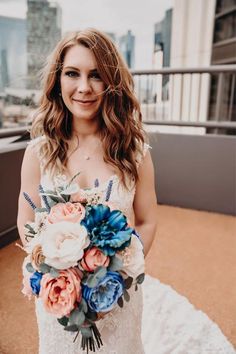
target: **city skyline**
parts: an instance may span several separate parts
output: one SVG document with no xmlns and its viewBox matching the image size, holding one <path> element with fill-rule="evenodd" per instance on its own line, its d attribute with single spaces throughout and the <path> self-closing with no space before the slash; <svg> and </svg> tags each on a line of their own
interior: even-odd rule
<svg viewBox="0 0 236 354">
<path fill-rule="evenodd" d="M 135 69 L 150 69 L 152 66 L 152 58 L 154 42 L 154 24 L 163 18 L 166 10 L 172 7 L 174 0 L 152 0 L 136 2 L 135 0 L 128 0 L 130 1 L 120 0 L 119 3 L 113 0 L 97 0 L 96 2 L 89 0 L 85 3 L 83 2 L 83 6 L 79 8 L 78 3 L 83 1 L 74 0 L 67 0 L 66 5 L 64 0 L 51 1 L 56 2 L 62 7 L 62 29 L 63 33 L 70 30 L 82 29 L 88 27 L 94 27 L 107 32 L 113 32 L 118 37 L 123 35 L 130 29 L 135 37 Z M 27 0 L 0 0 L 0 15 L 21 18 L 26 18 L 27 4 Z"/>
</svg>

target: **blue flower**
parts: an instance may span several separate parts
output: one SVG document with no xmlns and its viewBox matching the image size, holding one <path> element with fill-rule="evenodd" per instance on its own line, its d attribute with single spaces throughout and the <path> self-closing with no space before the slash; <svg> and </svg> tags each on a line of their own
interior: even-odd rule
<svg viewBox="0 0 236 354">
<path fill-rule="evenodd" d="M 86 216 L 81 222 L 87 229 L 91 241 L 91 245 L 94 245 L 101 249 L 105 255 L 113 256 L 116 252 L 122 250 L 130 244 L 131 236 L 134 230 L 127 225 L 127 220 L 125 215 L 121 211 L 117 210 L 111 211 L 109 207 L 105 205 L 99 204 L 86 207 Z"/>
<path fill-rule="evenodd" d="M 32 276 L 30 278 L 30 283 L 32 290 L 32 292 L 36 295 L 38 295 L 40 291 L 40 285 L 43 274 L 36 271 L 37 272 L 34 272 Z"/>
<path fill-rule="evenodd" d="M 123 290 L 124 286 L 123 279 L 120 274 L 116 272 L 108 271 L 105 276 L 105 277 L 101 279 L 96 287 L 92 288 L 82 284 L 82 296 L 86 301 L 91 310 L 97 312 L 105 312 L 109 311 L 116 305 L 119 298 L 123 294 Z"/>
</svg>

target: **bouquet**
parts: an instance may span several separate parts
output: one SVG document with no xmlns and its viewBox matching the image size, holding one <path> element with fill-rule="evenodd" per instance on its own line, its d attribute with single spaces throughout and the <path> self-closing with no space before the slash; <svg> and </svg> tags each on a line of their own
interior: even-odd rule
<svg viewBox="0 0 236 354">
<path fill-rule="evenodd" d="M 108 186 L 103 204 L 99 193 L 87 194 L 73 181 L 77 175 L 68 183 L 63 183 L 52 190 L 45 190 L 39 185 L 39 191 L 44 207 L 37 208 L 27 193 L 23 194 L 35 212 L 34 222 L 30 222 L 25 225 L 25 237 L 28 242 L 24 249 L 28 254 L 23 263 L 23 293 L 29 297 L 34 295 L 41 299 L 46 311 L 56 316 L 58 321 L 66 331 L 71 331 L 76 333 L 74 341 L 81 332 L 81 349 L 95 351 L 103 345 L 101 335 L 95 322 L 104 317 L 117 306 L 123 307 L 125 301 L 130 301 L 129 289 L 133 286 L 138 290 L 138 285 L 144 281 L 144 263 L 143 246 L 136 231 L 130 226 L 125 215 L 108 201 L 111 193 L 112 182 Z"/>
</svg>

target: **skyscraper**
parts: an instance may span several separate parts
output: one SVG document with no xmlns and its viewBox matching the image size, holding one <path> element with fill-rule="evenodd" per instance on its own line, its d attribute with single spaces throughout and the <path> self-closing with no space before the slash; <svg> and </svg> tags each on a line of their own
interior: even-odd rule
<svg viewBox="0 0 236 354">
<path fill-rule="evenodd" d="M 24 88 L 27 71 L 26 58 L 26 21 L 22 19 L 0 16 L 0 92 L 4 90 L 5 87 L 10 86 L 16 88 Z"/>
<path fill-rule="evenodd" d="M 171 38 L 172 18 L 172 9 L 170 9 L 166 11 L 164 19 L 162 21 L 155 24 L 154 43 L 154 54 L 158 52 L 158 51 L 162 51 L 163 55 L 163 61 L 162 66 L 166 67 L 170 66 L 170 58 Z"/>
<path fill-rule="evenodd" d="M 128 30 L 126 34 L 120 37 L 118 45 L 119 45 L 119 48 L 129 68 L 134 68 L 134 59 L 135 53 L 134 55 L 135 43 L 135 37 L 132 33 L 131 30 Z"/>
<path fill-rule="evenodd" d="M 61 8 L 55 3 L 48 2 L 47 0 L 27 0 L 28 7 L 27 16 L 27 55 L 28 77 L 28 88 L 33 89 L 38 87 L 38 75 L 44 64 L 47 57 L 61 37 Z"/>
</svg>

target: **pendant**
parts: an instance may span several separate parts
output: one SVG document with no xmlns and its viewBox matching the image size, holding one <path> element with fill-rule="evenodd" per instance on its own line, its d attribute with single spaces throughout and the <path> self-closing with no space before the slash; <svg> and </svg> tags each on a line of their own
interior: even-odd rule
<svg viewBox="0 0 236 354">
<path fill-rule="evenodd" d="M 86 159 L 84 160 L 90 160 L 90 157 L 88 156 L 83 157 Z"/>
</svg>

